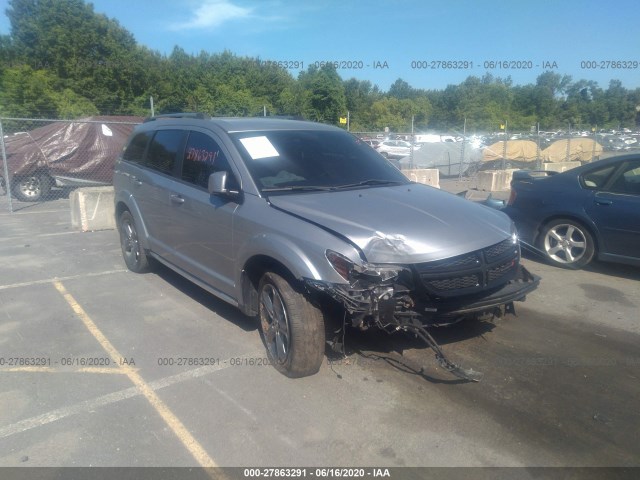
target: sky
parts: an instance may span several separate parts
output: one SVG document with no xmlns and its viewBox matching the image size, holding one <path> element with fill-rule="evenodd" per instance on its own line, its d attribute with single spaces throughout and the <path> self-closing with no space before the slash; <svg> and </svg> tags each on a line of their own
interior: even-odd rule
<svg viewBox="0 0 640 480">
<path fill-rule="evenodd" d="M 504 78 L 510 76 L 515 84 L 535 83 L 537 76 L 548 70 L 571 76 L 573 80 L 594 80 L 605 89 L 611 79 L 619 79 L 627 89 L 640 87 L 640 4 L 635 0 L 619 0 L 615 2 L 563 0 L 311 0 L 93 0 L 94 10 L 114 19 L 134 35 L 137 42 L 161 53 L 169 55 L 176 45 L 190 53 L 230 51 L 236 55 L 286 62 L 293 77 L 310 65 L 323 61 L 338 62 L 338 71 L 343 79 L 355 78 L 370 81 L 385 92 L 398 77 L 416 88 L 442 89 L 451 84 L 458 84 L 471 75 L 480 77 L 487 73 Z M 0 0 L 0 34 L 10 34 L 10 24 L 4 12 L 9 0 Z"/>
</svg>

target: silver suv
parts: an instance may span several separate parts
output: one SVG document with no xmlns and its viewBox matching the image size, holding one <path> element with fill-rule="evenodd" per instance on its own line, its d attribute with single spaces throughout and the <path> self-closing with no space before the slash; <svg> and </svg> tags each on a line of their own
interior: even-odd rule
<svg viewBox="0 0 640 480">
<path fill-rule="evenodd" d="M 268 118 L 211 118 L 185 114 L 151 118 L 135 129 L 115 166 L 115 211 L 125 263 L 134 272 L 147 271 L 153 258 L 251 316 L 257 316 L 268 356 L 275 369 L 292 378 L 314 374 L 321 366 L 325 350 L 325 321 L 330 310 L 347 327 L 408 331 L 427 341 L 444 368 L 459 376 L 475 379 L 472 372 L 464 371 L 446 359 L 426 327 L 452 323 L 467 315 L 513 311 L 513 303 L 537 287 L 538 279 L 520 265 L 520 249 L 514 225 L 505 214 L 424 185 L 410 182 L 401 172 L 362 141 L 339 128 L 309 122 Z"/>
</svg>

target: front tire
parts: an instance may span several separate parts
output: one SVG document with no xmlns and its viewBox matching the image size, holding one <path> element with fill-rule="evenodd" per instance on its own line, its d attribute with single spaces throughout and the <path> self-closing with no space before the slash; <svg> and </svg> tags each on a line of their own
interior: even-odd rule
<svg viewBox="0 0 640 480">
<path fill-rule="evenodd" d="M 14 179 L 15 185 L 13 188 L 15 197 L 19 200 L 25 202 L 35 202 L 43 200 L 49 193 L 53 184 L 51 177 L 42 173 L 16 177 Z"/>
<path fill-rule="evenodd" d="M 129 211 L 124 211 L 120 216 L 118 222 L 118 228 L 120 236 L 121 246 L 124 260 L 128 268 L 135 273 L 144 273 L 150 270 L 149 261 L 143 248 L 139 241 L 137 230 L 133 217 Z"/>
<path fill-rule="evenodd" d="M 594 256 L 595 252 L 595 243 L 591 234 L 581 223 L 571 219 L 557 219 L 549 223 L 543 228 L 540 240 L 540 249 L 548 261 L 552 264 L 563 268 L 578 269 L 582 268 L 590 263 Z"/>
<path fill-rule="evenodd" d="M 312 375 L 318 372 L 323 361 L 325 340 L 324 319 L 322 312 L 316 307 L 301 293 L 294 290 L 290 283 L 278 274 L 271 272 L 266 272 L 260 281 L 258 292 L 259 297 L 259 315 L 261 334 L 270 362 L 280 373 L 292 378 L 297 378 Z"/>
</svg>

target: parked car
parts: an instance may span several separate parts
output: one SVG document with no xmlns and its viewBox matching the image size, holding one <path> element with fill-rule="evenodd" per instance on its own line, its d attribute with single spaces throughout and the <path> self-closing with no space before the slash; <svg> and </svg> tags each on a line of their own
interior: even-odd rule
<svg viewBox="0 0 640 480">
<path fill-rule="evenodd" d="M 27 132 L 18 132 L 5 138 L 5 145 L 10 183 L 10 189 L 15 197 L 22 201 L 40 201 L 46 197 L 53 186 L 70 187 L 108 185 L 112 183 L 113 168 L 116 159 L 126 140 L 132 131 L 135 123 L 140 123 L 143 119 L 139 117 L 122 117 L 105 116 L 87 118 L 79 120 L 54 122 Z M 7 181 L 0 177 L 0 185 L 6 188 Z M 3 176 L 4 168 L 0 162 L 0 176 Z"/>
<path fill-rule="evenodd" d="M 513 303 L 535 289 L 539 280 L 520 265 L 520 249 L 512 221 L 501 212 L 472 203 L 438 189 L 412 182 L 362 141 L 341 129 L 316 123 L 266 118 L 215 118 L 181 115 L 151 118 L 135 130 L 114 169 L 115 211 L 125 264 L 135 273 L 149 270 L 153 258 L 251 316 L 257 316 L 268 357 L 277 370 L 293 378 L 317 373 L 325 352 L 325 316 L 330 306 L 341 310 L 340 321 L 361 329 L 376 327 L 392 332 L 405 330 L 421 337 L 434 349 L 442 366 L 458 376 L 474 379 L 473 372 L 464 371 L 445 358 L 426 327 L 452 323 L 467 315 L 513 311 Z"/>
<path fill-rule="evenodd" d="M 550 172 L 515 172 L 511 186 L 511 196 L 504 211 L 515 221 L 523 244 L 539 252 L 552 264 L 567 268 L 582 268 L 594 259 L 640 265 L 640 155 L 625 155 L 595 162 L 558 174 Z"/>
<path fill-rule="evenodd" d="M 415 151 L 419 149 L 419 146 L 412 146 L 412 144 L 403 140 L 386 140 L 379 143 L 375 148 L 382 155 L 387 158 L 400 158 L 405 157 L 411 154 L 412 148 Z"/>
<path fill-rule="evenodd" d="M 381 142 L 380 140 L 376 139 L 366 138 L 362 138 L 361 140 L 373 148 L 377 147 Z"/>
</svg>

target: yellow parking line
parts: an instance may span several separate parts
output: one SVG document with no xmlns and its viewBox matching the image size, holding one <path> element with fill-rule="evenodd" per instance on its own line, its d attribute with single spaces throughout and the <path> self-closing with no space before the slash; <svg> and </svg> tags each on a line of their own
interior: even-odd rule
<svg viewBox="0 0 640 480">
<path fill-rule="evenodd" d="M 217 467 L 217 465 L 200 444 L 191 434 L 184 425 L 137 372 L 127 364 L 118 366 L 127 376 L 134 384 L 171 429 L 199 464 L 203 467 Z M 59 281 L 55 281 L 53 284 L 89 331 L 116 363 L 118 365 L 120 359 L 124 358 L 104 335 L 74 298 Z"/>
<path fill-rule="evenodd" d="M 119 368 L 84 367 L 80 368 L 69 369 L 50 367 L 41 367 L 23 366 L 21 367 L 16 367 L 0 368 L 0 373 L 9 373 L 13 372 L 28 373 L 85 373 L 108 374 L 115 374 L 122 375 L 127 373 Z"/>
</svg>

